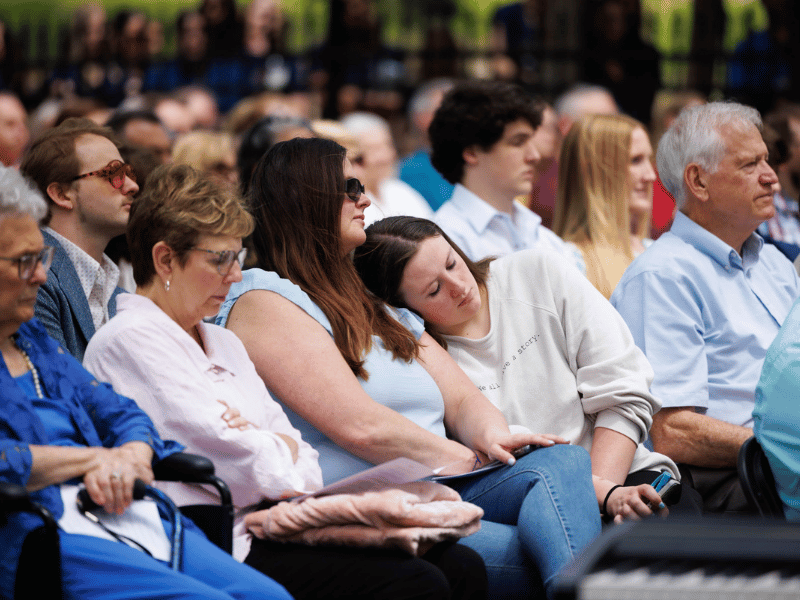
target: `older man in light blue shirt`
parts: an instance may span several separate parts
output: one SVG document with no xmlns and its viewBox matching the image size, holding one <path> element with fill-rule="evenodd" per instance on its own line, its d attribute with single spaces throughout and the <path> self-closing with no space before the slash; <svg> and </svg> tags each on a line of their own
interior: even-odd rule
<svg viewBox="0 0 800 600">
<path fill-rule="evenodd" d="M 788 259 L 754 233 L 759 224 L 774 214 L 772 199 L 778 178 L 766 161 L 768 152 L 760 134 L 761 120 L 755 109 L 732 103 L 712 103 L 683 111 L 659 144 L 657 159 L 660 177 L 680 208 L 672 227 L 628 268 L 610 299 L 630 327 L 636 342 L 651 362 L 655 375 L 651 389 L 665 407 L 655 415 L 651 435 L 654 448 L 686 466 L 703 498 L 707 510 L 741 512 L 749 510 L 736 477 L 736 458 L 742 442 L 752 435 L 752 414 L 755 390 L 766 352 L 800 292 L 797 274 Z"/>
<path fill-rule="evenodd" d="M 502 256 L 518 250 L 543 247 L 562 253 L 572 261 L 571 255 L 560 238 L 541 225 L 541 218 L 514 199 L 530 194 L 536 175 L 536 168 L 541 158 L 534 139 L 536 128 L 540 126 L 542 106 L 536 102 L 520 87 L 511 83 L 478 81 L 459 84 L 445 96 L 428 130 L 432 145 L 432 163 L 450 183 L 456 184 L 452 197 L 437 210 L 433 219 L 472 260 L 479 260 L 487 256 Z"/>
</svg>

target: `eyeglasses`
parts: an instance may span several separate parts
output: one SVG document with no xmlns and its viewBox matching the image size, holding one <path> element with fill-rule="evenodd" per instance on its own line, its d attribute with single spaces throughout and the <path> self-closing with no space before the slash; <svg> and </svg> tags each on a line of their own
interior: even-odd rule
<svg viewBox="0 0 800 600">
<path fill-rule="evenodd" d="M 52 262 L 54 251 L 54 247 L 49 246 L 45 246 L 42 250 L 37 253 L 27 253 L 17 257 L 0 257 L 0 260 L 7 260 L 17 263 L 19 278 L 24 281 L 29 281 L 32 277 L 38 264 L 41 263 L 45 271 L 48 270 Z"/>
<path fill-rule="evenodd" d="M 131 165 L 118 160 L 112 160 L 105 168 L 76 176 L 70 181 L 76 181 L 76 180 L 93 176 L 99 176 L 108 180 L 112 187 L 119 190 L 123 185 L 126 176 L 136 183 L 136 175 Z"/>
<path fill-rule="evenodd" d="M 215 255 L 211 262 L 216 268 L 218 272 L 221 276 L 227 276 L 233 265 L 234 261 L 238 262 L 241 269 L 247 256 L 247 248 L 243 248 L 237 252 L 232 250 L 218 251 L 211 250 L 200 248 L 190 248 L 190 250 L 201 251 Z"/>
<path fill-rule="evenodd" d="M 358 202 L 361 196 L 365 191 L 364 185 L 356 178 L 348 178 L 345 183 L 345 192 L 348 197 L 354 202 Z"/>
</svg>

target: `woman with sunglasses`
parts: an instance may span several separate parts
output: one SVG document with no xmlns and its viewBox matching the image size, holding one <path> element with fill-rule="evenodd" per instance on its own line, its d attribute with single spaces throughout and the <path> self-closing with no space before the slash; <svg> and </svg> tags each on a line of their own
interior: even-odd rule
<svg viewBox="0 0 800 600">
<path fill-rule="evenodd" d="M 177 443 L 161 440 L 147 415 L 135 403 L 99 381 L 59 345 L 33 316 L 33 307 L 54 252 L 44 242 L 38 225 L 47 212 L 47 205 L 16 170 L 0 167 L 0 399 L 0 481 L 25 486 L 34 502 L 48 510 L 59 523 L 60 597 L 83 600 L 171 598 L 177 600 L 291 600 L 285 589 L 263 575 L 238 563 L 187 523 L 184 529 L 183 561 L 181 573 L 153 557 L 159 547 L 168 554 L 170 525 L 144 502 L 131 505 L 134 479 L 153 482 L 152 464 L 182 448 Z M 43 545 L 25 543 L 28 535 L 42 526 L 41 517 L 19 512 L 0 522 L 0 598 L 14 598 L 18 571 L 34 572 L 42 560 L 36 553 Z M 81 484 L 103 510 L 96 515 L 103 524 L 105 513 L 114 513 L 112 529 L 142 544 L 143 551 L 111 538 L 101 528 L 78 512 L 75 499 Z M 149 529 L 152 534 L 143 539 L 140 532 Z"/>
<path fill-rule="evenodd" d="M 319 451 L 323 478 L 328 484 L 372 465 L 404 456 L 464 478 L 451 483 L 464 499 L 479 505 L 486 511 L 481 531 L 460 541 L 482 554 L 489 576 L 489 595 L 493 598 L 528 598 L 541 592 L 542 581 L 549 592 L 557 572 L 599 532 L 600 520 L 592 489 L 588 453 L 558 437 L 510 431 L 501 413 L 477 389 L 444 350 L 435 343 L 409 311 L 393 311 L 366 290 L 352 263 L 351 252 L 365 241 L 363 210 L 370 204 L 342 146 L 323 139 L 295 139 L 275 145 L 260 161 L 253 175 L 250 201 L 257 223 L 253 238 L 260 268 L 246 271 L 242 281 L 233 285 L 216 321 L 239 335 L 263 380 L 288 410 L 287 414 L 306 439 Z M 470 475 L 471 471 L 495 458 L 506 464 L 493 471 Z M 516 460 L 512 452 L 526 445 L 544 446 Z"/>
<path fill-rule="evenodd" d="M 236 509 L 243 509 L 267 498 L 276 499 L 318 489 L 323 484 L 316 452 L 291 425 L 279 404 L 272 399 L 237 336 L 223 328 L 203 320 L 216 314 L 232 284 L 241 280 L 245 255 L 241 239 L 250 233 L 254 223 L 235 192 L 186 165 L 165 165 L 152 172 L 152 184 L 134 203 L 127 232 L 137 292 L 119 297 L 118 315 L 97 332 L 86 350 L 85 365 L 91 372 L 134 400 L 151 416 L 160 434 L 185 444 L 190 451 L 213 457 L 217 474 L 229 484 Z M 276 543 L 249 537 L 241 515 L 235 525 L 234 556 L 278 580 L 297 598 L 435 598 L 439 597 L 482 598 L 482 566 L 479 558 L 466 548 L 450 544 L 438 546 L 427 560 L 382 550 L 355 550 Z M 197 486 L 174 484 L 167 490 L 181 505 L 213 502 L 214 495 Z"/>
</svg>

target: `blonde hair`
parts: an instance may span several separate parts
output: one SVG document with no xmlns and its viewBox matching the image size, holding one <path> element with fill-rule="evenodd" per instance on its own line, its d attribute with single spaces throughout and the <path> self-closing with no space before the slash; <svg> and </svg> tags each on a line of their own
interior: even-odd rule
<svg viewBox="0 0 800 600">
<path fill-rule="evenodd" d="M 590 264 L 598 246 L 607 246 L 622 254 L 630 262 L 634 258 L 630 239 L 631 233 L 645 238 L 649 230 L 649 217 L 637 223 L 637 232 L 631 232 L 629 201 L 630 196 L 629 175 L 631 140 L 633 131 L 638 128 L 647 131 L 639 121 L 624 115 L 587 115 L 576 121 L 564 139 L 559 160 L 558 185 L 553 229 L 562 238 L 579 246 L 587 257 L 587 276 L 605 294 L 610 296 L 610 290 L 604 290 L 602 284 L 602 264 Z"/>
<path fill-rule="evenodd" d="M 232 157 L 235 161 L 235 153 L 233 136 L 226 132 L 194 131 L 179 136 L 175 142 L 172 152 L 174 163 L 188 165 L 202 173 L 209 173 L 215 166 L 225 162 Z"/>
<path fill-rule="evenodd" d="M 559 163 L 559 180 L 554 221 L 554 231 L 567 241 L 585 241 L 618 244 L 630 253 L 629 182 L 629 173 L 631 138 L 633 131 L 638 128 L 647 131 L 639 121 L 624 115 L 588 115 L 578 120 L 569 131 L 563 143 Z M 649 222 L 639 224 L 638 231 L 633 233 L 642 237 L 646 236 L 649 226 Z"/>
<path fill-rule="evenodd" d="M 358 137 L 338 121 L 327 119 L 317 119 L 311 121 L 311 129 L 317 137 L 333 141 L 344 147 L 347 152 L 347 157 L 351 162 L 359 159 L 362 155 L 362 151 Z"/>
</svg>

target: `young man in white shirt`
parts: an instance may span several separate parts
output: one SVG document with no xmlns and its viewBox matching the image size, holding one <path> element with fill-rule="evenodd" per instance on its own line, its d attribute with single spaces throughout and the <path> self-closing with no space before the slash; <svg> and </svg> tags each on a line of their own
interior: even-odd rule
<svg viewBox="0 0 800 600">
<path fill-rule="evenodd" d="M 477 81 L 462 84 L 447 93 L 428 130 L 432 145 L 432 164 L 455 188 L 452 197 L 439 208 L 434 219 L 471 259 L 479 260 L 487 256 L 499 256 L 527 248 L 546 248 L 567 255 L 565 245 L 559 237 L 541 225 L 540 217 L 514 199 L 531 193 L 540 156 L 534 141 L 534 134 L 541 121 L 542 105 L 514 83 Z"/>
<path fill-rule="evenodd" d="M 139 190 L 133 171 L 121 158 L 113 132 L 86 119 L 69 119 L 37 138 L 22 160 L 21 172 L 35 183 L 49 204 L 50 211 L 43 232 L 45 243 L 56 248 L 47 282 L 39 288 L 34 314 L 45 325 L 49 334 L 81 361 L 89 340 L 96 330 L 115 313 L 119 269 L 103 252 L 112 238 L 125 232 L 133 196 Z"/>
</svg>

